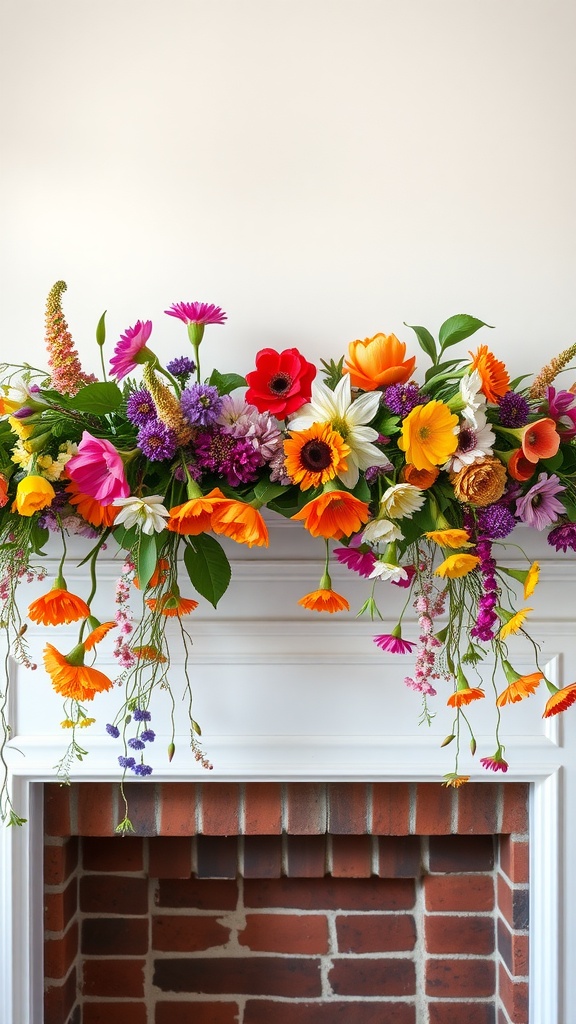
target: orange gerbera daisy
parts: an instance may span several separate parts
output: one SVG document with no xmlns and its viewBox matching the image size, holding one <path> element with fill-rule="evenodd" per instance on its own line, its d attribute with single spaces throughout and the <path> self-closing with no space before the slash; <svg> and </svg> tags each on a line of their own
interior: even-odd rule
<svg viewBox="0 0 576 1024">
<path fill-rule="evenodd" d="M 406 461 L 418 470 L 432 471 L 434 467 L 444 464 L 456 450 L 458 446 L 458 416 L 452 413 L 446 404 L 437 400 L 432 400 L 424 405 L 416 405 L 403 421 L 401 436 L 398 440 L 398 447 L 406 453 Z"/>
<path fill-rule="evenodd" d="M 349 602 L 343 597 L 331 589 L 326 589 L 322 588 L 310 593 L 306 595 L 298 601 L 300 605 L 309 610 L 333 613 L 345 610 L 349 610 Z"/>
<path fill-rule="evenodd" d="M 547 681 L 548 688 L 552 693 L 546 704 L 543 717 L 548 718 L 562 712 L 576 702 L 576 683 L 570 684 L 560 689 L 557 688 Z"/>
<path fill-rule="evenodd" d="M 164 583 L 166 581 L 170 564 L 168 560 L 164 558 L 160 558 L 157 563 L 156 567 L 148 584 L 148 588 L 153 588 Z M 133 580 L 134 586 L 138 589 L 140 589 L 140 585 L 138 576 L 135 576 Z"/>
<path fill-rule="evenodd" d="M 449 696 L 446 703 L 453 708 L 457 708 L 471 703 L 476 700 L 482 699 L 486 696 L 482 689 L 465 686 L 457 689 L 454 693 Z"/>
<path fill-rule="evenodd" d="M 141 660 L 162 663 L 166 663 L 167 659 L 154 645 L 143 645 L 131 648 L 134 655 Z"/>
<path fill-rule="evenodd" d="M 543 678 L 542 672 L 537 672 L 527 675 L 521 676 L 515 681 L 511 682 L 498 696 L 496 700 L 496 706 L 502 707 L 510 703 L 516 703 L 531 695 L 533 695 Z"/>
<path fill-rule="evenodd" d="M 168 529 L 181 535 L 197 535 L 211 530 L 211 519 L 215 503 L 226 499 L 219 488 L 215 488 L 207 494 L 194 497 L 183 503 L 170 509 L 170 518 L 166 524 Z"/>
<path fill-rule="evenodd" d="M 402 470 L 400 476 L 402 481 L 413 485 L 421 490 L 425 490 L 431 487 L 435 482 L 439 475 L 439 471 L 435 466 L 430 469 L 417 469 L 414 465 L 407 463 Z"/>
<path fill-rule="evenodd" d="M 190 613 L 198 607 L 198 602 L 192 599 L 183 598 L 180 594 L 179 590 L 176 586 L 169 591 L 158 598 L 151 598 L 146 600 L 147 606 L 153 611 L 168 617 L 181 617 Z"/>
<path fill-rule="evenodd" d="M 81 643 L 76 646 L 70 654 L 66 656 L 62 654 L 50 643 L 45 646 L 43 659 L 46 670 L 50 677 L 54 690 L 64 697 L 82 702 L 93 699 L 96 693 L 109 690 L 113 685 L 111 680 L 103 673 L 91 667 L 84 665 L 85 645 Z"/>
<path fill-rule="evenodd" d="M 98 625 L 94 628 L 83 643 L 86 651 L 90 650 L 106 636 L 110 630 L 116 627 L 117 623 L 114 621 L 110 621 Z"/>
<path fill-rule="evenodd" d="M 339 540 L 344 537 L 348 537 L 357 532 L 370 517 L 369 507 L 367 503 L 361 501 L 348 492 L 336 490 L 329 490 L 307 503 L 298 513 L 290 517 L 295 520 L 303 520 L 305 527 L 312 536 L 322 536 L 329 539 Z"/>
<path fill-rule="evenodd" d="M 84 519 L 91 525 L 95 527 L 103 526 L 108 527 L 112 526 L 120 510 L 112 505 L 102 506 L 93 498 L 85 494 L 80 491 L 76 482 L 72 481 L 66 486 L 66 490 L 70 496 L 68 499 L 69 504 L 76 507 L 79 514 Z"/>
<path fill-rule="evenodd" d="M 249 547 L 256 546 L 268 546 L 268 531 L 265 523 L 259 511 L 251 505 L 237 500 L 223 498 L 216 503 L 211 519 L 211 529 L 217 534 L 221 534 L 229 537 L 238 543 L 243 543 Z"/>
<path fill-rule="evenodd" d="M 488 402 L 496 403 L 499 397 L 503 396 L 509 390 L 510 378 L 504 363 L 500 361 L 491 353 L 486 345 L 481 345 L 475 353 L 470 352 L 472 359 L 472 368 L 477 370 L 480 375 L 482 383 L 481 389 Z"/>
<path fill-rule="evenodd" d="M 54 626 L 71 623 L 90 616 L 90 608 L 84 600 L 68 591 L 61 577 L 49 592 L 33 601 L 28 608 L 28 617 L 33 621 L 46 626 L 50 625 Z"/>
<path fill-rule="evenodd" d="M 285 469 L 292 482 L 299 485 L 302 490 L 321 486 L 348 468 L 347 457 L 350 453 L 350 448 L 339 433 L 333 430 L 330 423 L 314 423 L 308 429 L 290 432 L 290 437 L 284 441 Z"/>
</svg>

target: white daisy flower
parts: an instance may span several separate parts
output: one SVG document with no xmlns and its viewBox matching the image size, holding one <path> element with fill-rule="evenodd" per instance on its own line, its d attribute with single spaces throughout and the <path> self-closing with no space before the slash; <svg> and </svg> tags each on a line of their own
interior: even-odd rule
<svg viewBox="0 0 576 1024">
<path fill-rule="evenodd" d="M 408 579 L 408 574 L 405 569 L 398 565 L 393 563 L 389 563 L 382 561 L 377 561 L 373 569 L 368 578 L 373 579 L 378 579 L 396 582 Z"/>
<path fill-rule="evenodd" d="M 474 369 L 467 375 L 462 378 L 460 384 L 460 395 L 463 405 L 461 412 L 463 416 L 467 419 L 476 427 L 478 426 L 477 419 L 477 415 L 482 412 L 486 405 L 486 399 L 481 390 L 482 383 L 482 379 L 478 370 Z"/>
<path fill-rule="evenodd" d="M 366 425 L 375 417 L 381 402 L 381 393 L 377 391 L 364 393 L 352 401 L 350 378 L 347 373 L 340 381 L 333 392 L 322 381 L 316 381 L 313 385 L 311 401 L 300 409 L 290 421 L 289 426 L 290 430 L 300 431 L 309 428 L 315 423 L 330 423 L 333 430 L 340 434 L 351 450 L 347 458 L 348 469 L 339 473 L 339 478 L 345 487 L 352 489 L 357 483 L 360 470 L 364 471 L 371 466 L 387 465 L 389 461 L 387 456 L 376 448 L 373 443 L 379 436 L 376 430 Z"/>
<path fill-rule="evenodd" d="M 390 487 L 383 493 L 380 503 L 382 513 L 394 519 L 409 518 L 422 507 L 425 501 L 425 495 L 420 489 L 409 483 L 401 483 Z"/>
<path fill-rule="evenodd" d="M 467 417 L 463 418 L 458 432 L 458 448 L 442 469 L 458 473 L 464 466 L 470 465 L 486 456 L 492 455 L 495 436 L 491 426 L 488 422 L 484 412 L 476 410 L 475 423 Z"/>
<path fill-rule="evenodd" d="M 386 518 L 376 518 L 367 524 L 362 534 L 362 541 L 369 543 L 389 543 L 403 539 L 403 535 L 397 524 Z"/>
<path fill-rule="evenodd" d="M 133 526 L 138 525 L 143 533 L 150 535 L 155 531 L 159 533 L 167 527 L 164 519 L 169 518 L 169 512 L 162 503 L 164 499 L 159 495 L 152 495 L 145 498 L 129 497 L 114 501 L 114 507 L 121 507 L 120 513 L 116 516 L 115 525 L 124 524 L 128 530 Z"/>
</svg>

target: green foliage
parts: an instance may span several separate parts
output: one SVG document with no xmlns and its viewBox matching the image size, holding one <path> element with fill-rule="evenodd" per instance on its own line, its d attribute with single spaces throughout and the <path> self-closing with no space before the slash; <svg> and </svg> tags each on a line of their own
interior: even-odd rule
<svg viewBox="0 0 576 1024">
<path fill-rule="evenodd" d="M 122 404 L 122 392 L 116 383 L 110 381 L 89 384 L 82 388 L 73 398 L 68 400 L 68 408 L 80 412 L 89 413 L 95 415 L 103 415 L 114 411 Z"/>
<path fill-rule="evenodd" d="M 238 388 L 246 387 L 246 379 L 240 375 L 233 373 L 222 374 L 214 368 L 211 374 L 208 383 L 212 386 L 216 387 L 221 396 L 227 395 Z"/>
<path fill-rule="evenodd" d="M 208 534 L 201 534 L 197 536 L 188 537 L 184 554 L 184 561 L 191 583 L 197 591 L 216 608 L 219 601 L 227 589 L 231 578 L 231 568 L 225 552 L 219 542 Z"/>
<path fill-rule="evenodd" d="M 344 355 L 336 362 L 332 359 L 328 361 L 320 360 L 321 365 L 324 371 L 324 380 L 326 384 L 331 390 L 335 390 L 343 375 Z"/>
</svg>

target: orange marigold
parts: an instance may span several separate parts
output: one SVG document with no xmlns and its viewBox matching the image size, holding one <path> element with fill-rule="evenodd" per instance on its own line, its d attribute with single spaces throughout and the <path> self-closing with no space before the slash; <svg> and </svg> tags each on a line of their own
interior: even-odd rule
<svg viewBox="0 0 576 1024">
<path fill-rule="evenodd" d="M 28 608 L 28 616 L 32 621 L 47 626 L 54 626 L 71 623 L 90 616 L 90 608 L 83 599 L 71 593 L 65 588 L 54 586 L 49 592 L 33 601 Z"/>
<path fill-rule="evenodd" d="M 466 687 L 457 689 L 454 693 L 449 696 L 446 703 L 451 707 L 455 708 L 467 705 L 476 700 L 483 699 L 486 695 L 481 689 L 477 688 Z"/>
<path fill-rule="evenodd" d="M 183 598 L 177 589 L 170 591 L 158 598 L 151 598 L 146 600 L 146 604 L 151 610 L 168 617 L 181 617 L 190 613 L 198 607 L 198 602 L 192 599 Z"/>
<path fill-rule="evenodd" d="M 112 682 L 104 673 L 83 664 L 84 644 L 79 644 L 67 657 L 58 651 L 52 644 L 46 644 L 43 658 L 45 667 L 55 691 L 64 697 L 82 702 L 93 699 L 96 693 L 109 690 L 112 686 Z"/>
<path fill-rule="evenodd" d="M 211 518 L 216 502 L 227 500 L 219 488 L 215 488 L 207 494 L 194 497 L 183 503 L 170 509 L 170 518 L 166 524 L 168 529 L 181 535 L 197 535 L 211 530 Z"/>
<path fill-rule="evenodd" d="M 107 635 L 110 630 L 116 627 L 117 623 L 114 621 L 108 621 L 97 626 L 93 629 L 84 642 L 84 647 L 86 651 L 89 651 Z"/>
<path fill-rule="evenodd" d="M 409 483 L 421 490 L 425 490 L 431 487 L 435 482 L 439 475 L 439 470 L 435 465 L 430 469 L 417 469 L 414 465 L 407 463 L 403 468 L 401 472 L 400 477 L 403 482 Z"/>
<path fill-rule="evenodd" d="M 565 710 L 576 702 L 576 683 L 572 683 L 560 689 L 555 688 L 546 704 L 543 716 L 545 718 L 551 717 Z"/>
<path fill-rule="evenodd" d="M 333 613 L 345 610 L 349 610 L 349 602 L 343 597 L 331 589 L 319 589 L 306 595 L 297 602 L 308 610 Z"/>
<path fill-rule="evenodd" d="M 80 516 L 91 525 L 95 527 L 103 526 L 108 527 L 112 526 L 120 510 L 112 505 L 104 506 L 100 505 L 95 499 L 81 492 L 75 482 L 71 481 L 66 487 L 66 491 L 71 496 L 67 499 L 70 505 L 75 506 Z"/>
<path fill-rule="evenodd" d="M 503 396 L 509 390 L 510 378 L 504 363 L 496 359 L 486 345 L 481 345 L 475 353 L 469 352 L 472 359 L 472 368 L 477 370 L 480 375 L 482 383 L 481 389 L 488 402 L 497 403 L 499 397 Z"/>
<path fill-rule="evenodd" d="M 306 504 L 298 513 L 294 514 L 291 518 L 295 520 L 303 520 L 305 527 L 312 536 L 322 536 L 326 538 L 338 540 L 356 533 L 370 517 L 368 504 L 358 499 L 348 492 L 336 490 L 330 490 L 320 495 Z"/>
<path fill-rule="evenodd" d="M 520 676 L 509 683 L 509 685 L 498 696 L 496 700 L 496 706 L 502 707 L 509 703 L 516 703 L 531 695 L 533 695 L 544 677 L 542 673 L 538 671 L 524 676 Z"/>
<path fill-rule="evenodd" d="M 215 505 L 211 520 L 211 528 L 215 533 L 227 536 L 239 543 L 245 544 L 249 547 L 256 546 L 268 546 L 268 530 L 260 512 L 251 505 L 237 500 L 223 498 Z"/>
</svg>

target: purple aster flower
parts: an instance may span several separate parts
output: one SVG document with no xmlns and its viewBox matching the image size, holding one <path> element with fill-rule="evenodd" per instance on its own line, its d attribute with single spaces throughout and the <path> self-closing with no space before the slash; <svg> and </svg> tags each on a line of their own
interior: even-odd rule
<svg viewBox="0 0 576 1024">
<path fill-rule="evenodd" d="M 132 757 L 118 756 L 118 762 L 121 768 L 134 768 L 136 763 L 135 758 Z"/>
<path fill-rule="evenodd" d="M 479 509 L 477 514 L 478 524 L 478 533 L 492 540 L 505 538 L 512 532 L 516 525 L 516 519 L 509 509 L 503 505 L 496 503 Z"/>
<path fill-rule="evenodd" d="M 108 723 L 106 726 L 106 730 L 109 735 L 113 738 L 118 738 L 120 734 L 119 729 L 113 725 Z"/>
<path fill-rule="evenodd" d="M 151 766 L 143 764 L 136 764 L 132 769 L 135 775 L 143 777 L 151 775 L 153 770 Z"/>
<path fill-rule="evenodd" d="M 257 477 L 258 470 L 263 464 L 259 453 L 250 442 L 244 438 L 237 438 L 230 434 L 222 432 L 213 434 L 202 434 L 197 439 L 196 453 L 198 465 L 204 469 L 224 475 L 229 486 L 236 488 L 239 484 L 253 482 Z"/>
<path fill-rule="evenodd" d="M 404 417 L 418 405 L 424 404 L 429 400 L 427 395 L 421 393 L 419 386 L 415 383 L 407 384 L 396 384 L 386 387 L 384 394 L 385 403 L 392 412 L 400 417 Z"/>
<path fill-rule="evenodd" d="M 176 432 L 158 419 L 146 423 L 140 428 L 137 439 L 138 446 L 144 455 L 151 461 L 160 461 L 171 459 L 175 453 L 178 445 Z"/>
<path fill-rule="evenodd" d="M 142 740 L 137 737 L 133 737 L 128 740 L 128 745 L 131 749 L 136 750 L 142 750 L 145 748 L 145 744 Z"/>
<path fill-rule="evenodd" d="M 562 550 L 565 553 L 569 550 L 576 551 L 576 523 L 569 522 L 565 522 L 553 528 L 548 535 L 548 543 L 558 551 Z"/>
<path fill-rule="evenodd" d="M 501 425 L 507 428 L 511 428 L 522 427 L 527 423 L 530 412 L 530 408 L 528 402 L 522 395 L 512 391 L 508 391 L 502 397 L 499 402 L 499 417 Z"/>
<path fill-rule="evenodd" d="M 565 512 L 563 504 L 555 496 L 566 489 L 554 473 L 549 476 L 545 473 L 541 473 L 538 478 L 538 482 L 531 487 L 525 495 L 516 500 L 516 514 L 524 522 L 532 528 L 542 531 L 555 522 L 559 515 Z"/>
<path fill-rule="evenodd" d="M 349 547 L 338 547 L 333 549 L 333 553 L 341 564 L 346 565 L 348 569 L 357 573 L 364 578 L 369 578 L 376 562 L 376 558 L 372 550 L 361 544 L 360 535 L 358 535 L 352 539 Z"/>
<path fill-rule="evenodd" d="M 222 400 L 216 387 L 204 384 L 194 384 L 190 388 L 186 388 L 182 393 L 180 401 L 182 412 L 190 425 L 208 427 L 215 423 L 220 413 L 222 405 Z"/>
<path fill-rule="evenodd" d="M 131 423 L 137 426 L 142 426 L 152 420 L 156 419 L 157 415 L 156 409 L 151 395 L 147 389 L 139 389 L 131 394 L 127 402 L 126 410 L 126 414 Z"/>
<path fill-rule="evenodd" d="M 364 473 L 366 481 L 370 486 L 373 483 L 379 478 L 386 476 L 389 473 L 394 471 L 394 465 L 389 461 L 388 463 L 380 466 L 372 466 L 367 468 Z M 383 443 L 379 438 L 379 443 Z"/>
<path fill-rule="evenodd" d="M 152 729 L 148 729 L 141 732 L 140 737 L 144 742 L 153 742 L 155 739 L 155 733 Z"/>
<path fill-rule="evenodd" d="M 571 392 L 562 390 L 557 392 L 553 386 L 548 386 L 546 390 L 546 400 L 549 413 L 555 420 L 559 431 L 564 440 L 570 439 L 576 436 L 576 396 Z"/>
<path fill-rule="evenodd" d="M 192 323 L 205 325 L 210 324 L 223 324 L 227 317 L 227 315 L 220 307 L 202 302 L 179 302 L 172 305 L 165 313 L 180 320 L 185 323 Z"/>
<path fill-rule="evenodd" d="M 136 721 L 140 721 L 147 722 L 151 720 L 151 713 L 147 710 L 136 708 L 133 713 L 133 719 Z"/>
<path fill-rule="evenodd" d="M 174 376 L 180 378 L 188 378 L 196 370 L 196 365 L 192 359 L 184 356 L 173 359 L 166 365 L 166 369 Z"/>
<path fill-rule="evenodd" d="M 393 634 L 374 635 L 373 640 L 381 650 L 396 654 L 404 654 L 411 653 L 415 647 L 415 643 L 406 640 Z"/>
</svg>

